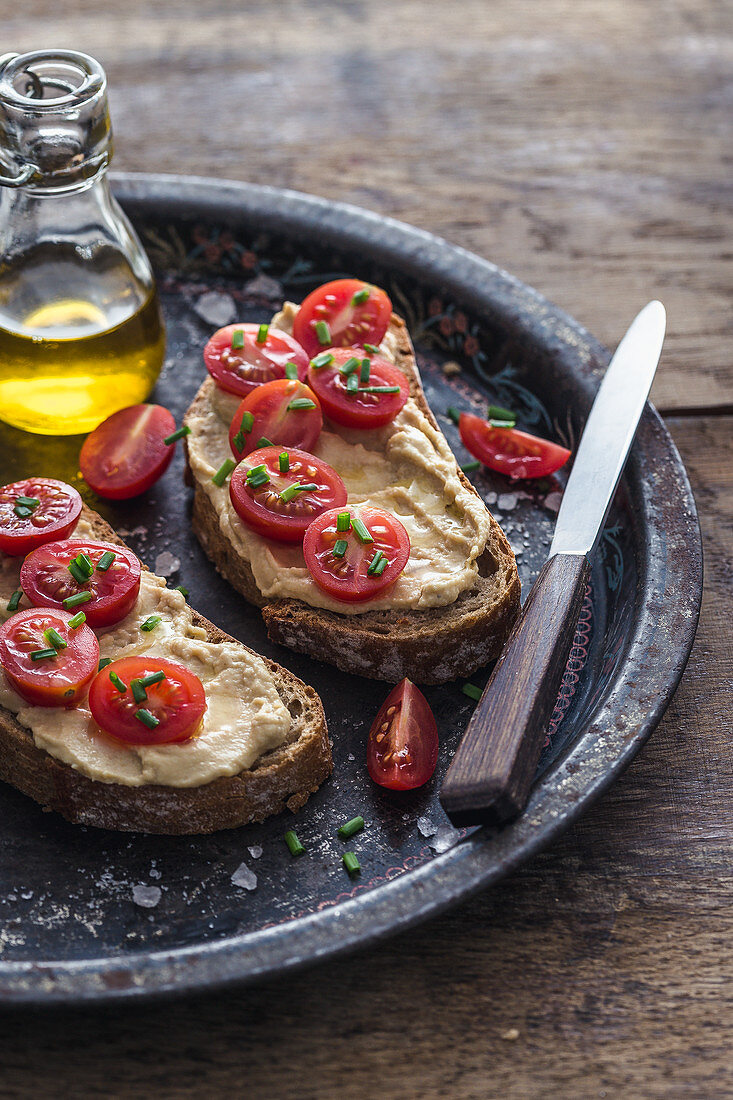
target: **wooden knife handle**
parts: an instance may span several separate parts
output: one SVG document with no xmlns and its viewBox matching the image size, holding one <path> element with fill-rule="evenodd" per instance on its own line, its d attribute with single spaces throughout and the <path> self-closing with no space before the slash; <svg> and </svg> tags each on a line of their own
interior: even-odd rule
<svg viewBox="0 0 733 1100">
<path fill-rule="evenodd" d="M 545 736 L 546 725 L 554 707 L 561 678 L 566 667 L 590 571 L 586 556 L 559 554 L 544 564 L 472 717 L 442 785 L 440 801 L 451 821 L 458 826 L 506 821 L 518 815 L 525 806 Z"/>
</svg>

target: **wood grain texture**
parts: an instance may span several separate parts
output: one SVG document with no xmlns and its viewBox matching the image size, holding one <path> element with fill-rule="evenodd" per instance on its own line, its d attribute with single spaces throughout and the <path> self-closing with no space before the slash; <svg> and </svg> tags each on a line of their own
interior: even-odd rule
<svg viewBox="0 0 733 1100">
<path fill-rule="evenodd" d="M 92 0 L 29 0 L 2 11 L 2 49 L 34 48 L 50 43 L 84 48 L 99 56 L 110 74 L 119 168 L 211 174 L 287 186 L 356 202 L 431 229 L 507 267 L 562 305 L 612 345 L 642 302 L 659 295 L 670 312 L 670 332 L 653 397 L 665 409 L 731 405 L 730 289 L 733 8 L 716 0 L 547 0 L 542 4 L 503 0 L 386 0 L 267 4 L 232 0 L 131 0 L 115 7 Z M 733 419 L 691 417 L 669 421 L 698 496 L 705 541 L 706 585 L 700 630 L 687 673 L 661 725 L 641 755 L 597 807 L 552 847 L 505 882 L 442 918 L 357 956 L 264 986 L 178 1004 L 4 1018 L 0 1044 L 0 1093 L 4 1098 L 248 1096 L 253 1098 L 472 1097 L 723 1097 L 733 1095 L 733 917 L 731 912 L 733 607 Z"/>
</svg>

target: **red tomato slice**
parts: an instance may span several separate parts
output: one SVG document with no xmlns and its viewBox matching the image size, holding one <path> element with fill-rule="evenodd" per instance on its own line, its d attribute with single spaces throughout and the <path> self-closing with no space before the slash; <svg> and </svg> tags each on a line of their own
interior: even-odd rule
<svg viewBox="0 0 733 1100">
<path fill-rule="evenodd" d="M 82 446 L 79 459 L 81 472 L 90 487 L 101 497 L 112 499 L 127 499 L 141 494 L 160 478 L 171 462 L 175 449 L 174 444 L 165 444 L 163 440 L 175 431 L 176 425 L 172 414 L 163 406 L 140 403 L 115 412 L 90 433 Z"/>
<path fill-rule="evenodd" d="M 386 293 L 381 289 L 357 279 L 341 279 L 324 284 L 309 294 L 302 303 L 293 323 L 293 335 L 311 357 L 328 347 L 362 346 L 366 343 L 379 344 L 386 333 L 392 314 L 392 304 Z M 327 333 L 319 334 L 318 328 L 319 322 L 324 322 L 327 327 Z"/>
<path fill-rule="evenodd" d="M 364 601 L 381 594 L 392 585 L 403 570 L 409 558 L 410 544 L 408 533 L 398 519 L 386 511 L 362 506 L 349 508 L 351 526 L 347 532 L 338 532 L 337 524 L 340 508 L 333 508 L 312 521 L 305 534 L 303 548 L 306 564 L 317 586 L 332 597 L 350 603 Z M 362 542 L 354 526 L 357 518 L 366 528 L 373 541 Z M 334 553 L 338 541 L 346 542 L 346 547 L 343 554 Z M 369 568 L 376 556 L 376 568 L 369 574 Z M 381 554 L 386 561 L 385 566 L 379 565 Z"/>
<path fill-rule="evenodd" d="M 85 696 L 87 686 L 98 669 L 99 647 L 96 636 L 86 623 L 70 630 L 69 625 L 72 614 L 47 608 L 32 608 L 15 614 L 0 627 L 0 663 L 11 686 L 31 705 L 46 707 L 73 707 Z M 44 633 L 52 628 L 66 642 L 66 646 L 55 651 L 55 655 L 33 660 L 31 653 L 56 649 Z"/>
<path fill-rule="evenodd" d="M 439 743 L 435 718 L 423 694 L 409 679 L 405 679 L 391 691 L 383 704 L 370 730 L 367 746 L 367 765 L 370 776 L 380 786 L 395 790 L 410 790 L 421 786 L 429 780 L 436 767 Z"/>
<path fill-rule="evenodd" d="M 66 538 L 76 525 L 82 508 L 82 500 L 76 489 L 63 482 L 48 478 L 32 477 L 0 487 L 0 551 L 11 556 L 25 555 L 38 546 L 49 541 Z M 19 496 L 35 503 L 25 504 L 18 501 Z"/>
<path fill-rule="evenodd" d="M 78 539 L 70 539 L 41 546 L 27 556 L 21 568 L 20 583 L 25 594 L 34 606 L 60 608 L 73 614 L 82 609 L 90 626 L 101 628 L 117 623 L 129 613 L 135 604 L 140 588 L 141 568 L 139 560 L 131 551 L 119 545 Z M 94 569 L 87 581 L 76 580 L 67 566 L 81 553 L 86 555 Z M 91 599 L 64 607 L 63 601 L 83 592 L 91 593 Z M 115 556 L 111 564 L 105 571 L 97 568 L 100 559 L 108 552 Z"/>
<path fill-rule="evenodd" d="M 461 413 L 459 424 L 460 437 L 464 445 L 474 457 L 490 468 L 506 475 L 513 479 L 542 477 L 552 474 L 560 468 L 571 455 L 571 451 L 557 444 L 515 429 L 491 427 L 490 423 L 473 414 Z"/>
<path fill-rule="evenodd" d="M 176 743 L 188 740 L 199 730 L 207 705 L 203 685 L 197 676 L 183 666 L 168 660 L 152 656 L 134 656 L 117 660 L 100 671 L 93 681 L 89 693 L 89 704 L 94 720 L 103 731 L 115 739 L 129 744 L 146 745 Z M 142 686 L 147 698 L 136 700 L 133 694 L 132 680 L 142 680 L 162 672 L 165 676 L 158 682 Z M 151 728 L 135 716 L 142 710 L 158 722 Z M 126 690 L 120 691 L 109 675 L 114 674 Z"/>
<path fill-rule="evenodd" d="M 234 507 L 243 522 L 264 536 L 284 542 L 300 542 L 309 525 L 319 513 L 346 504 L 347 493 L 343 482 L 337 472 L 325 462 L 304 451 L 291 448 L 269 447 L 252 452 L 233 472 L 230 481 L 230 496 Z M 268 481 L 260 485 L 247 483 L 248 472 L 259 466 L 264 466 Z M 288 454 L 288 472 L 280 471 L 280 453 Z M 314 486 L 292 494 L 288 492 L 289 486 Z"/>
<path fill-rule="evenodd" d="M 229 433 L 230 446 L 237 459 L 257 448 L 261 439 L 266 439 L 272 443 L 308 451 L 312 450 L 321 431 L 323 419 L 319 400 L 308 386 L 298 380 L 279 379 L 259 386 L 242 401 L 232 420 Z M 242 441 L 242 449 L 237 445 Z"/>
<path fill-rule="evenodd" d="M 266 338 L 262 344 L 258 342 L 261 326 L 254 324 L 233 324 L 219 330 L 208 340 L 203 352 L 206 368 L 221 389 L 244 397 L 260 384 L 286 377 L 285 365 L 292 363 L 296 365 L 298 378 L 304 381 L 308 363 L 308 355 L 296 340 L 287 333 L 269 325 Z M 232 348 L 232 340 L 234 333 L 241 333 L 241 347 Z"/>
<path fill-rule="evenodd" d="M 350 427 L 369 429 L 382 426 L 392 421 L 409 398 L 409 384 L 405 374 L 379 355 L 367 357 L 360 347 L 330 349 L 333 360 L 323 367 L 316 367 L 312 361 L 308 370 L 308 382 L 320 401 L 325 414 L 337 423 Z M 360 379 L 360 368 L 344 373 L 343 368 L 353 364 L 355 359 L 369 362 L 369 379 L 363 383 Z M 358 388 L 349 390 L 349 378 L 356 378 Z M 379 392 L 385 387 L 394 392 Z"/>
</svg>

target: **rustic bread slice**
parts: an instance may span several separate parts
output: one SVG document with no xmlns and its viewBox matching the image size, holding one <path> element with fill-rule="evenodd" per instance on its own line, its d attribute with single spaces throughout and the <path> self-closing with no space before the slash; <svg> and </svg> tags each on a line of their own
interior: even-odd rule
<svg viewBox="0 0 733 1100">
<path fill-rule="evenodd" d="M 256 585 L 249 563 L 240 555 L 222 531 L 215 507 L 188 467 L 187 480 L 194 488 L 192 527 L 215 567 L 248 601 L 261 608 L 270 639 L 362 676 L 396 682 L 406 676 L 420 684 L 440 683 L 468 675 L 498 656 L 520 609 L 520 585 L 514 556 L 506 537 L 493 517 L 486 549 L 479 560 L 477 583 L 447 606 L 423 610 L 373 611 L 351 616 L 313 607 L 297 599 L 265 600 Z M 435 428 L 439 428 L 424 395 L 411 341 L 404 321 L 393 314 L 390 326 L 396 364 L 408 378 L 412 397 Z M 214 381 L 205 379 L 184 419 L 195 416 L 207 406 Z M 460 469 L 461 482 L 475 495 L 479 495 Z"/>
<path fill-rule="evenodd" d="M 132 786 L 94 781 L 35 746 L 31 732 L 19 723 L 11 712 L 0 707 L 0 777 L 41 804 L 45 810 L 55 810 L 72 823 L 118 830 L 172 835 L 209 833 L 262 820 L 285 809 L 298 810 L 331 772 L 333 766 L 323 707 L 317 693 L 277 663 L 263 658 L 276 683 L 278 693 L 291 715 L 291 724 L 286 743 L 260 757 L 253 766 L 231 777 L 221 777 L 199 787 L 179 788 L 158 785 Z M 95 539 L 125 545 L 103 518 L 85 508 L 82 515 L 91 523 Z M 193 624 L 206 630 L 209 642 L 236 641 L 192 609 Z"/>
</svg>

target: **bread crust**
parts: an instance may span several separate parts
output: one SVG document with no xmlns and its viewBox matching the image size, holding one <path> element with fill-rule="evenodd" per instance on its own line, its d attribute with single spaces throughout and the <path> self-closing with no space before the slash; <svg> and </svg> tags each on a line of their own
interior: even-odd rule
<svg viewBox="0 0 733 1100">
<path fill-rule="evenodd" d="M 169 835 L 204 834 L 260 821 L 287 808 L 295 813 L 334 769 L 323 707 L 316 692 L 274 661 L 262 658 L 275 679 L 279 695 L 291 714 L 291 725 L 286 743 L 260 757 L 253 766 L 231 777 L 221 777 L 197 787 L 183 788 L 155 785 L 135 787 L 92 780 L 35 745 L 31 732 L 19 723 L 9 710 L 0 707 L 0 777 L 39 803 L 46 810 L 56 811 L 70 822 L 109 829 Z M 95 513 L 85 508 L 82 514 L 92 525 L 95 538 L 125 545 L 108 524 Z M 210 642 L 236 641 L 192 609 L 193 624 L 204 629 Z"/>
<path fill-rule="evenodd" d="M 448 606 L 422 610 L 372 611 L 357 615 L 343 615 L 293 599 L 265 600 L 257 587 L 249 563 L 241 557 L 222 532 L 217 511 L 189 468 L 187 451 L 186 482 L 194 488 L 192 527 L 204 550 L 219 571 L 245 599 L 260 608 L 271 640 L 365 677 L 397 682 L 406 676 L 419 683 L 436 684 L 467 676 L 499 655 L 520 608 L 520 584 L 513 552 L 500 526 L 492 516 L 488 544 L 478 563 L 479 573 L 476 584 Z M 424 394 L 405 321 L 393 314 L 390 326 L 396 341 L 396 363 L 409 379 L 411 395 L 434 427 L 440 430 Z M 183 421 L 203 410 L 212 382 L 208 377 L 200 388 Z M 462 483 L 477 497 L 475 487 L 458 468 Z"/>
</svg>

